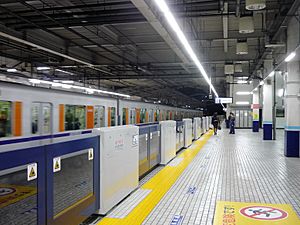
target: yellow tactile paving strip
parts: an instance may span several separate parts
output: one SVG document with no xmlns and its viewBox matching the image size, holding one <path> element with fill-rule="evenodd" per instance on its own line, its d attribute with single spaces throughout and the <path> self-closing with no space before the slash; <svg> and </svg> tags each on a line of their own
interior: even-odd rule
<svg viewBox="0 0 300 225">
<path fill-rule="evenodd" d="M 212 132 L 210 131 L 203 136 L 198 140 L 194 142 L 192 146 L 179 155 L 178 158 L 184 158 L 177 166 L 167 166 L 164 168 L 140 188 L 145 189 L 152 189 L 151 193 L 132 210 L 128 215 L 128 216 L 122 219 L 110 218 L 105 218 L 100 221 L 97 225 L 140 225 L 155 207 L 172 186 L 187 167 L 199 152 L 211 136 Z"/>
</svg>

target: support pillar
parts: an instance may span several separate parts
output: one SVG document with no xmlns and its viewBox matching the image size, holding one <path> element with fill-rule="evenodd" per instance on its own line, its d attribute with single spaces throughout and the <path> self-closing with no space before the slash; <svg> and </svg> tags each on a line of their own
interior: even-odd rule
<svg viewBox="0 0 300 225">
<path fill-rule="evenodd" d="M 273 95 L 272 78 L 268 78 L 264 81 L 263 90 L 263 140 L 272 140 L 273 134 Z M 273 59 L 269 59 L 264 61 L 264 77 L 268 76 L 269 74 L 273 69 Z"/>
<path fill-rule="evenodd" d="M 259 132 L 259 106 L 260 108 L 259 101 L 259 91 L 257 90 L 255 91 L 253 91 L 253 102 L 252 106 L 253 118 L 252 131 L 255 132 Z"/>
<path fill-rule="evenodd" d="M 285 115 L 286 119 L 285 134 L 285 144 L 284 148 L 285 156 L 292 157 L 300 157 L 300 140 L 299 142 L 300 136 L 300 62 L 298 57 L 296 56 L 292 61 L 287 63 L 287 70 L 286 89 L 285 102 L 286 108 Z M 300 35 L 299 32 L 300 26 L 298 21 L 294 17 L 288 25 L 287 39 L 287 45 L 289 53 L 293 51 L 299 44 L 299 39 Z M 297 51 L 298 56 L 300 51 Z"/>
</svg>

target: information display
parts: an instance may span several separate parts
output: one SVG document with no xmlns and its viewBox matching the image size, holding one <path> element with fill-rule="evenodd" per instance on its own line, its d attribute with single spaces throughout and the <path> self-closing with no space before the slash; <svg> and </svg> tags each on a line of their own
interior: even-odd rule
<svg viewBox="0 0 300 225">
<path fill-rule="evenodd" d="M 215 103 L 218 104 L 229 104 L 233 103 L 233 98 L 231 97 L 217 97 L 219 98 L 215 98 Z"/>
</svg>

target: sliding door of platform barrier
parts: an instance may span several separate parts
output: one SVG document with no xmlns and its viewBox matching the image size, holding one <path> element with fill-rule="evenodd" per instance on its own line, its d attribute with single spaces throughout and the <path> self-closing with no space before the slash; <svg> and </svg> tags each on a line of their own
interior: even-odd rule
<svg viewBox="0 0 300 225">
<path fill-rule="evenodd" d="M 51 225 L 74 224 L 78 224 L 83 221 L 92 214 L 99 208 L 99 182 L 99 159 L 99 137 L 93 137 L 91 138 L 68 141 L 69 142 L 58 143 L 46 146 L 47 162 L 47 197 L 48 201 L 47 210 L 47 224 Z"/>
<path fill-rule="evenodd" d="M 45 224 L 45 209 L 46 205 L 44 204 L 46 200 L 45 193 L 45 181 L 46 173 L 45 175 L 44 147 L 33 147 L 35 148 L 21 149 L 0 153 L 0 225 L 34 225 Z"/>
<path fill-rule="evenodd" d="M 233 110 L 233 112 L 235 116 L 235 127 L 238 128 L 251 128 L 252 126 L 252 114 L 251 110 L 245 109 L 241 110 Z"/>
<path fill-rule="evenodd" d="M 150 125 L 149 130 L 150 141 L 149 142 L 149 151 L 150 165 L 150 169 L 154 167 L 159 164 L 161 159 L 160 156 L 160 128 L 159 124 L 154 124 L 156 125 Z"/>
</svg>

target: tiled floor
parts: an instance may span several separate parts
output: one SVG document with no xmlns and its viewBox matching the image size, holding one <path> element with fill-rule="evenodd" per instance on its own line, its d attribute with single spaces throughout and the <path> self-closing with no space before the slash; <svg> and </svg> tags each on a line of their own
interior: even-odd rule
<svg viewBox="0 0 300 225">
<path fill-rule="evenodd" d="M 235 135 L 229 135 L 226 130 L 220 132 L 218 136 L 213 136 L 183 173 L 177 181 L 156 207 L 146 219 L 143 224 L 150 224 L 154 225 L 163 224 L 171 224 L 174 217 L 180 218 L 182 215 L 182 224 L 198 224 L 212 225 L 216 202 L 218 200 L 244 202 L 277 203 L 287 203 L 292 205 L 300 217 L 300 158 L 286 158 L 283 154 L 283 132 L 278 130 L 278 141 L 262 141 L 261 133 L 253 133 L 249 130 L 237 130 Z"/>
</svg>

